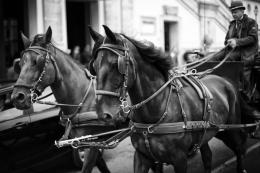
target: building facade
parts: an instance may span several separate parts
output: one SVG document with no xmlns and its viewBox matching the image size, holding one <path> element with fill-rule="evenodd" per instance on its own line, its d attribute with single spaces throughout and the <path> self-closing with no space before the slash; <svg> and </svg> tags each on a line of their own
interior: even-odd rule
<svg viewBox="0 0 260 173">
<path fill-rule="evenodd" d="M 109 26 L 113 31 L 125 34 L 139 40 L 148 40 L 168 52 L 173 52 L 179 56 L 179 63 L 182 63 L 182 52 L 187 50 L 198 49 L 201 51 L 215 50 L 223 47 L 224 38 L 230 21 L 232 17 L 228 7 L 232 0 L 4 0 L 0 2 L 0 19 L 1 23 L 0 30 L 0 79 L 6 79 L 7 74 L 7 70 L 12 64 L 13 59 L 18 57 L 23 47 L 20 37 L 19 31 L 23 31 L 27 36 L 31 38 L 38 33 L 44 33 L 50 25 L 53 31 L 53 39 L 56 46 L 66 51 L 73 49 L 74 46 L 79 45 L 82 49 L 86 44 L 90 45 L 93 44 L 89 35 L 87 26 L 90 25 L 97 31 L 104 34 L 102 24 Z M 260 22 L 258 11 L 260 4 L 259 0 L 245 0 L 244 3 L 248 15 Z"/>
</svg>

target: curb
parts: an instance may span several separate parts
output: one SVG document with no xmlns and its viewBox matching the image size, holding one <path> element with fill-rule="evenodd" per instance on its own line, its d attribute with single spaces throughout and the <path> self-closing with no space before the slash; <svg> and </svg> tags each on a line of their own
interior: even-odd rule
<svg viewBox="0 0 260 173">
<path fill-rule="evenodd" d="M 213 169 L 212 172 L 213 173 L 223 173 L 226 167 L 227 167 L 235 162 L 236 162 L 236 158 L 234 155 L 233 157 L 223 163 L 219 166 Z M 260 147 L 260 142 L 257 142 L 257 143 L 249 147 L 246 152 L 246 155 L 256 149 Z"/>
</svg>

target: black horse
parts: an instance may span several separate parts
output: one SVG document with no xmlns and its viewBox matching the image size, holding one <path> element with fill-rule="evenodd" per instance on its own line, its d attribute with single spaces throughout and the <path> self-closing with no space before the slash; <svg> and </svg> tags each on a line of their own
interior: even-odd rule
<svg viewBox="0 0 260 173">
<path fill-rule="evenodd" d="M 81 101 L 83 107 L 78 108 L 69 106 L 60 106 L 63 113 L 62 117 L 71 119 L 73 125 L 69 135 L 71 138 L 84 136 L 84 135 L 100 133 L 115 129 L 115 126 L 100 123 L 97 117 L 95 106 L 95 92 L 92 83 L 95 82 L 94 77 L 88 74 L 88 71 L 74 61 L 72 57 L 66 53 L 65 53 L 53 45 L 51 41 L 52 35 L 52 31 L 50 26 L 45 34 L 39 34 L 34 37 L 32 42 L 22 34 L 22 38 L 25 49 L 22 53 L 20 64 L 17 68 L 20 68 L 20 74 L 13 91 L 12 96 L 15 106 L 19 109 L 26 109 L 30 107 L 32 103 L 31 100 L 31 96 L 35 94 L 40 95 L 47 86 L 50 86 L 57 101 L 60 103 L 71 105 L 79 105 Z M 106 173 L 110 172 L 102 156 L 102 153 L 96 148 L 90 148 L 89 152 L 85 151 L 84 162 L 82 169 L 82 172 L 90 173 L 95 165 L 98 167 L 101 172 Z M 75 127 L 81 124 L 85 125 L 82 127 Z M 81 112 L 85 116 L 79 116 Z M 84 101 L 83 99 L 85 95 L 87 96 Z M 76 115 L 74 117 L 70 116 L 74 114 Z"/>
<path fill-rule="evenodd" d="M 211 75 L 203 77 L 200 81 L 212 96 L 209 108 L 205 109 L 203 102 L 194 88 L 188 80 L 184 80 L 188 75 L 180 74 L 174 71 L 170 77 L 168 72 L 172 69 L 173 63 L 171 57 L 167 55 L 151 43 L 145 44 L 121 34 L 114 33 L 106 26 L 104 26 L 106 38 L 91 29 L 91 35 L 95 42 L 93 53 L 93 59 L 91 67 L 97 78 L 97 90 L 107 91 L 112 94 L 101 95 L 97 97 L 97 107 L 98 115 L 101 120 L 114 122 L 120 120 L 118 116 L 115 116 L 117 105 L 121 105 L 124 111 L 133 110 L 134 114 L 130 117 L 133 122 L 133 126 L 134 132 L 131 137 L 132 143 L 135 149 L 134 164 L 134 173 L 148 172 L 155 162 L 173 164 L 176 173 L 183 173 L 187 171 L 187 160 L 191 150 L 195 146 L 199 146 L 202 158 L 204 164 L 205 172 L 211 172 L 211 166 L 212 155 L 208 142 L 211 138 L 215 136 L 221 139 L 237 156 L 237 172 L 241 173 L 245 172 L 243 161 L 245 154 L 247 135 L 243 129 L 234 131 L 226 131 L 218 132 L 218 130 L 213 128 L 208 129 L 204 126 L 201 130 L 196 131 L 185 131 L 185 122 L 204 121 L 205 110 L 209 111 L 207 122 L 211 124 L 237 124 L 241 123 L 240 101 L 238 92 L 230 82 L 219 76 Z M 127 91 L 134 106 L 128 106 L 125 101 Z M 169 133 L 162 133 L 165 129 Z"/>
</svg>

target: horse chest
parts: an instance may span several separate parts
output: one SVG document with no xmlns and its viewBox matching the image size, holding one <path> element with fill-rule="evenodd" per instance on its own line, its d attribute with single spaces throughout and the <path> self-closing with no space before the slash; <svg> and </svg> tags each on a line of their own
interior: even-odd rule
<svg viewBox="0 0 260 173">
<path fill-rule="evenodd" d="M 135 149 L 143 154 L 147 157 L 150 158 L 155 161 L 159 161 L 163 163 L 170 163 L 173 158 L 174 160 L 175 154 L 173 154 L 181 151 L 185 151 L 186 146 L 185 148 L 183 144 L 184 143 L 178 142 L 178 139 L 183 137 L 183 133 L 176 136 L 170 135 L 150 135 L 146 137 L 142 134 L 133 134 L 131 137 L 132 143 Z"/>
</svg>

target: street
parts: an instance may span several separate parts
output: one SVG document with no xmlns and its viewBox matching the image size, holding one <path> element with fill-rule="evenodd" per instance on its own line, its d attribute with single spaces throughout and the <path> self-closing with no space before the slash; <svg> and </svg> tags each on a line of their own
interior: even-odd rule
<svg viewBox="0 0 260 173">
<path fill-rule="evenodd" d="M 125 139 L 117 148 L 110 150 L 106 150 L 104 153 L 104 157 L 107 162 L 109 169 L 114 173 L 133 173 L 133 156 L 134 150 L 132 146 L 129 138 Z M 220 140 L 214 138 L 210 141 L 210 145 L 213 155 L 213 171 L 211 172 L 218 173 L 231 173 L 236 172 L 235 167 L 236 169 L 236 163 L 234 159 L 232 159 L 233 155 L 232 151 L 227 148 Z M 248 142 L 249 146 L 249 149 L 251 145 L 251 150 L 248 154 L 246 158 L 246 168 L 249 173 L 260 173 L 260 161 L 258 157 L 260 153 L 259 141 L 251 138 Z M 189 160 L 188 167 L 188 173 L 199 173 L 203 172 L 203 167 L 201 159 L 199 152 L 198 154 Z M 80 173 L 80 170 L 71 167 L 67 159 L 66 162 L 60 164 L 50 170 L 45 171 L 51 173 Z M 165 165 L 164 168 L 164 173 L 171 173 L 174 169 L 170 166 Z M 94 167 L 93 173 L 99 173 L 98 169 Z"/>
</svg>

